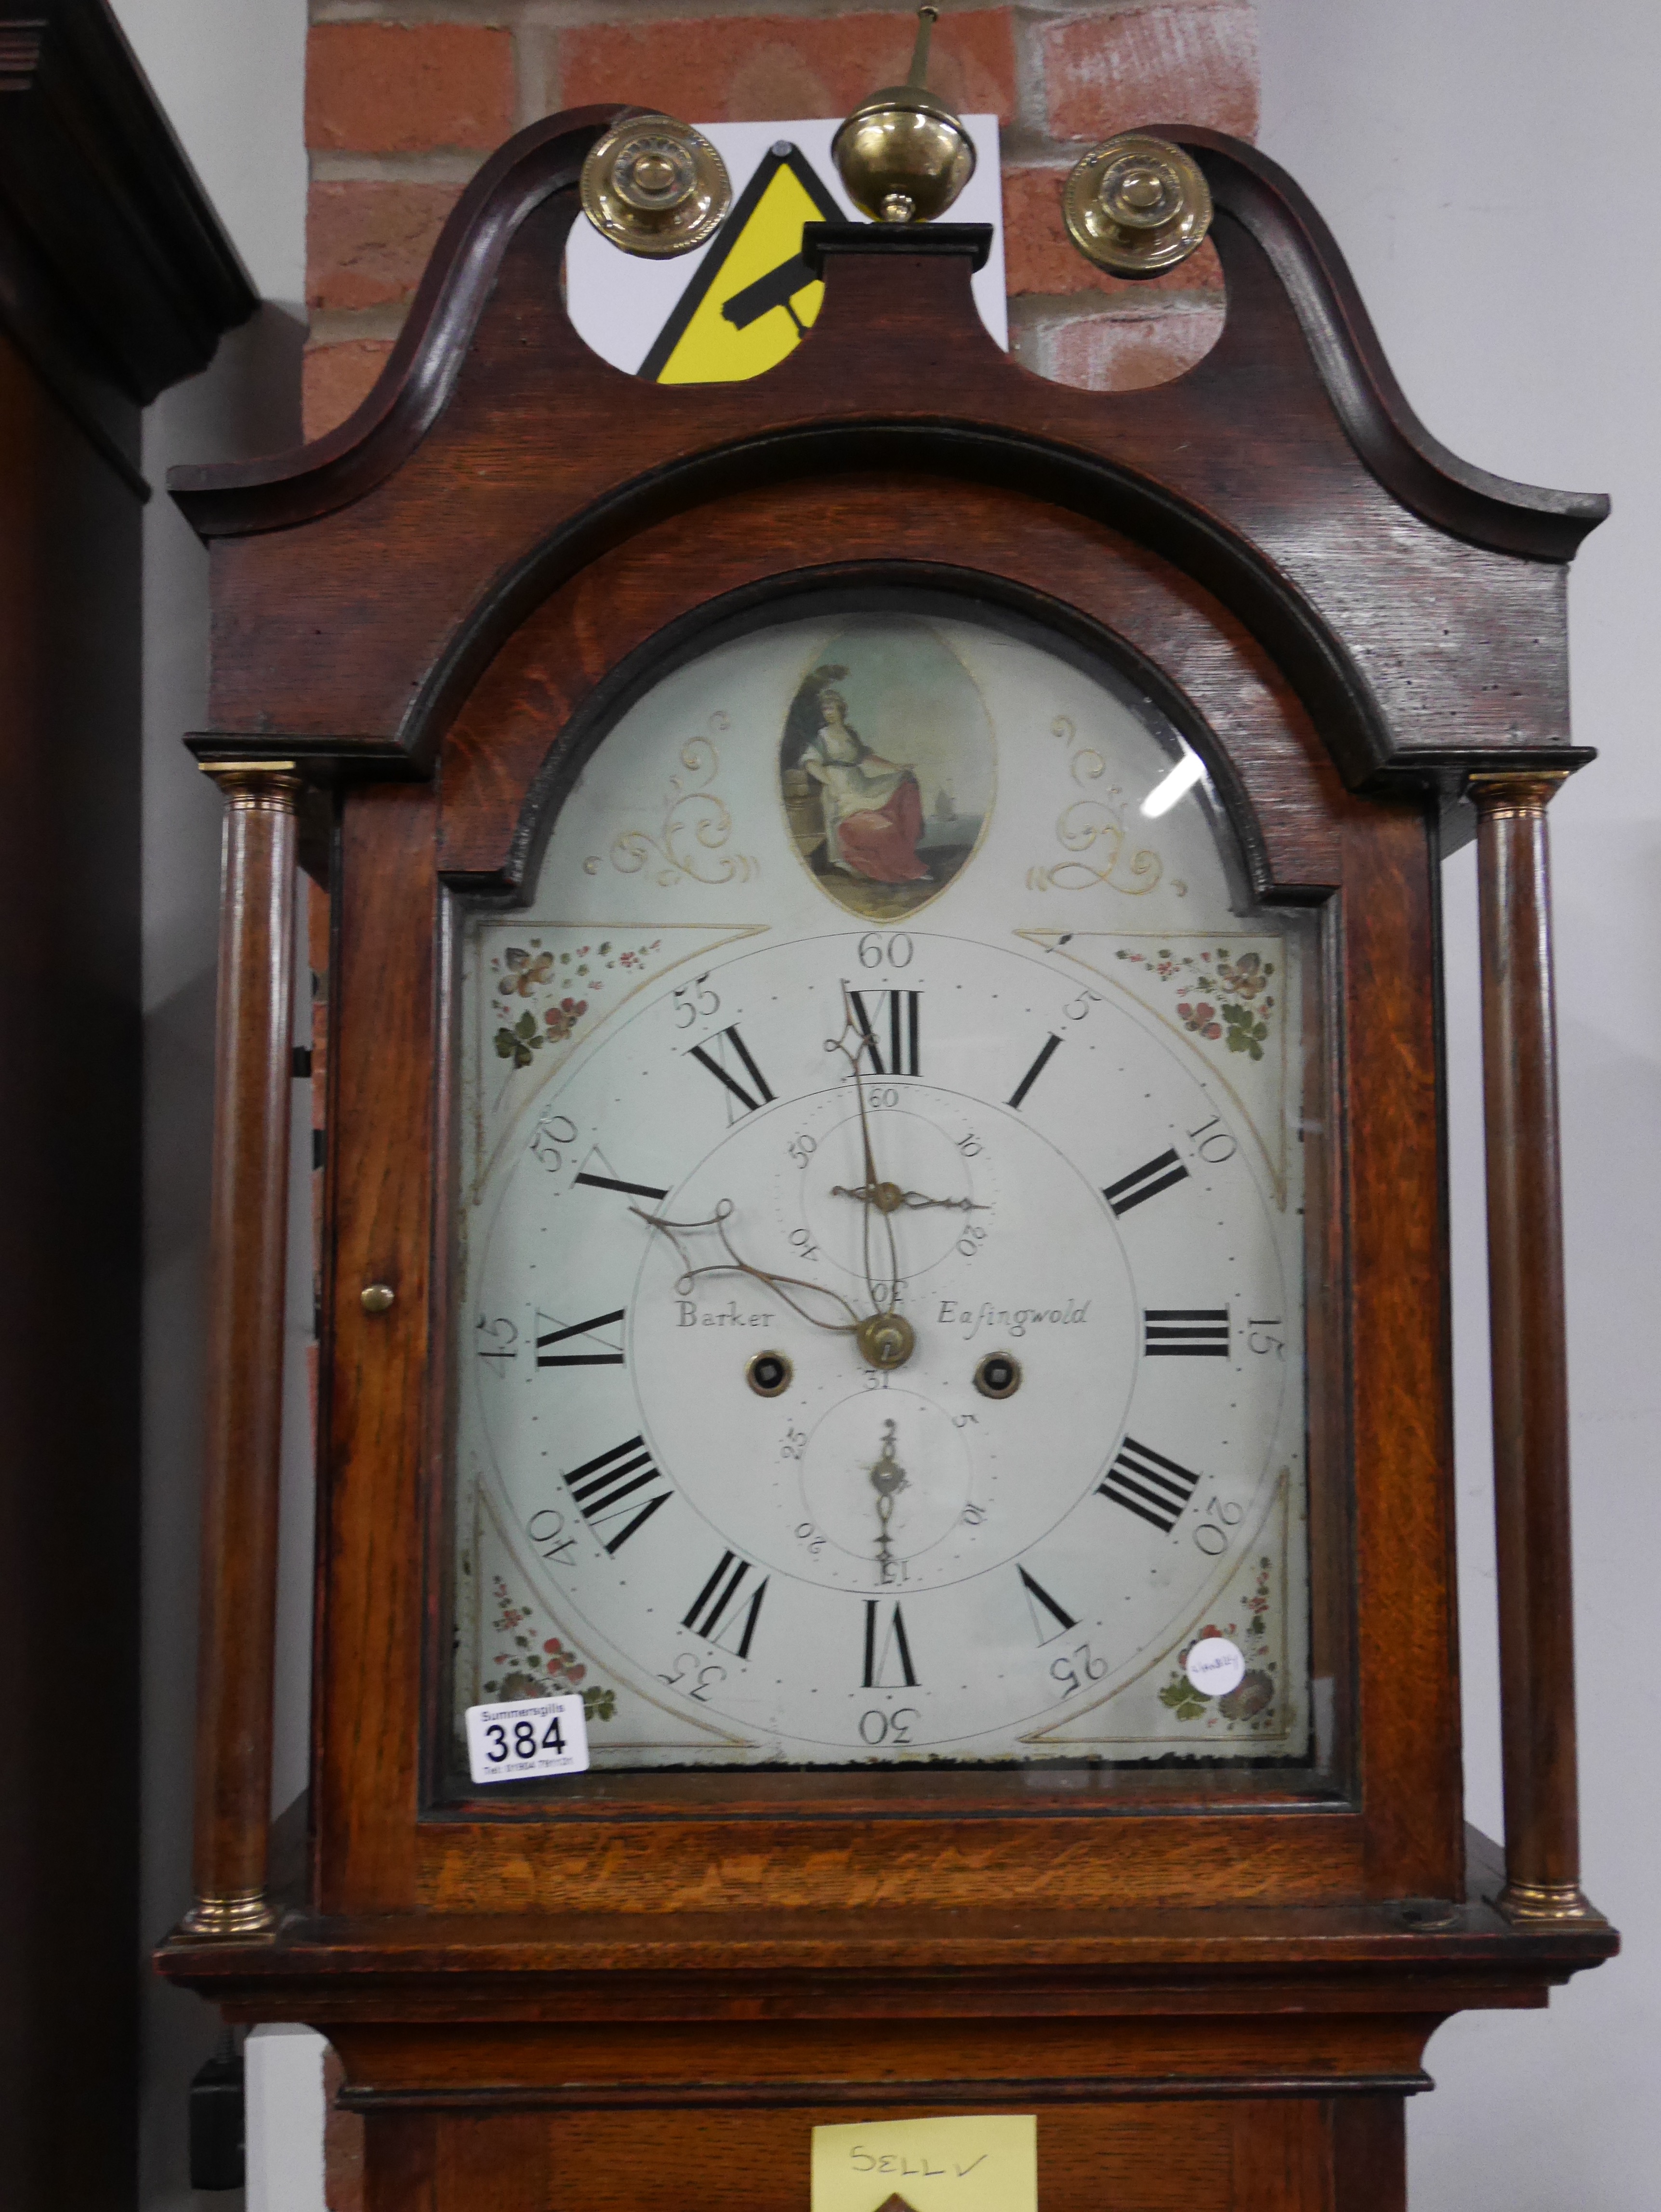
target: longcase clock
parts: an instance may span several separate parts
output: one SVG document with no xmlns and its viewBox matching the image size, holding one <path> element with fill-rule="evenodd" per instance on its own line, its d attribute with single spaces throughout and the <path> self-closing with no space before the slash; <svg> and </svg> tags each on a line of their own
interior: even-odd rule
<svg viewBox="0 0 1661 2212">
<path fill-rule="evenodd" d="M 198 1901 L 161 1963 L 241 2019 L 310 2021 L 335 2042 L 367 2134 L 371 2207 L 805 2207 L 812 2123 L 952 2109 L 1036 2112 L 1044 2212 L 1189 2203 L 1377 2212 L 1403 2204 L 1402 2113 L 1434 2026 L 1464 2006 L 1530 2004 L 1615 1941 L 1579 1888 L 1545 808 L 1567 773 L 1563 580 L 1601 501 L 1501 483 L 1436 447 L 1405 407 L 1321 222 L 1272 162 L 1214 133 L 1166 131 L 1209 185 L 1229 308 L 1215 351 L 1158 390 L 1099 396 L 1041 381 L 985 337 L 969 291 L 983 234 L 943 222 L 811 226 L 803 248 L 826 289 L 812 333 L 776 370 L 740 386 L 652 386 L 600 363 L 566 320 L 560 272 L 584 159 L 620 111 L 591 109 L 538 124 L 488 164 L 453 214 L 387 372 L 356 416 L 298 455 L 174 483 L 215 562 L 213 727 L 192 743 L 228 795 Z M 1503 1850 L 1462 1824 L 1437 923 L 1439 862 L 1474 819 L 1481 840 L 1506 1792 Z M 304 1875 L 274 1884 L 266 1833 L 290 897 L 302 819 L 332 897 L 314 1741 Z M 475 1781 L 470 1707 L 580 1697 L 592 1764 L 546 1780 Z"/>
</svg>

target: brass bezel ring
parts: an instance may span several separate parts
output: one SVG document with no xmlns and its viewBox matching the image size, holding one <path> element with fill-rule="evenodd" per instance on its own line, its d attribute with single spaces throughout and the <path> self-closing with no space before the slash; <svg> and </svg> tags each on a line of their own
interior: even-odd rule
<svg viewBox="0 0 1661 2212">
<path fill-rule="evenodd" d="M 892 1370 L 904 1364 L 914 1355 L 916 1336 L 910 1322 L 899 1313 L 891 1310 L 871 1315 L 860 1322 L 854 1334 L 861 1358 L 867 1364 L 882 1370 Z"/>
<path fill-rule="evenodd" d="M 1116 275 L 1133 279 L 1153 277 L 1182 264 L 1204 242 L 1213 219 L 1213 201 L 1202 171 L 1183 149 L 1149 134 L 1127 131 L 1104 142 L 1080 159 L 1062 187 L 1062 211 L 1069 238 L 1089 261 Z M 1159 198 L 1141 206 L 1119 196 L 1117 187 L 1139 174 L 1162 185 Z"/>
<path fill-rule="evenodd" d="M 985 1355 L 977 1365 L 973 1378 L 974 1387 L 982 1396 L 1001 1402 L 1013 1396 L 1020 1387 L 1023 1376 L 1020 1363 L 1011 1352 L 1001 1351 Z M 1007 1371 L 1001 1379 L 997 1372 L 1000 1369 Z"/>
<path fill-rule="evenodd" d="M 689 252 L 706 242 L 724 221 L 732 205 L 732 187 L 726 165 L 714 144 L 690 125 L 666 115 L 649 113 L 629 117 L 612 125 L 591 148 L 581 170 L 580 192 L 584 215 L 609 242 L 630 254 L 666 258 Z M 684 179 L 680 187 L 666 192 L 659 206 L 631 184 L 629 164 L 654 152 Z"/>
<path fill-rule="evenodd" d="M 794 1377 L 794 1364 L 788 1354 L 776 1349 L 769 1349 L 755 1354 L 745 1365 L 745 1380 L 755 1395 L 766 1398 L 777 1398 L 788 1389 Z"/>
</svg>

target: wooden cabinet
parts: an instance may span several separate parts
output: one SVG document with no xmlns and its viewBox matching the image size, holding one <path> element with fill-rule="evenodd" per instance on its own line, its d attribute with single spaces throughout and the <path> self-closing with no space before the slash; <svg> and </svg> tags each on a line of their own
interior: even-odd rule
<svg viewBox="0 0 1661 2212">
<path fill-rule="evenodd" d="M 6 702 L 0 745 L 0 857 L 8 913 L 0 960 L 0 1154 L 4 1163 L 0 1480 L 0 1641 L 12 1717 L 0 1831 L 0 2119 L 9 2200 L 21 2206 L 108 2207 L 137 2195 L 141 1026 L 140 971 L 141 413 L 159 391 L 207 365 L 221 332 L 253 311 L 248 283 L 105 7 L 86 0 L 0 6 L 0 680 Z M 77 1746 L 77 1705 L 96 1696 L 94 1742 Z"/>
<path fill-rule="evenodd" d="M 192 743 L 230 796 L 218 1141 L 220 1316 L 215 1342 L 198 1905 L 161 1960 L 240 2018 L 307 2021 L 333 2040 L 368 2121 L 368 2199 L 438 2206 L 802 2205 L 814 2120 L 954 2108 L 1037 2111 L 1045 2212 L 1216 2203 L 1382 2212 L 1403 2203 L 1402 2103 L 1448 2014 L 1540 2002 L 1615 1940 L 1579 1891 L 1566 1638 L 1556 1212 L 1542 811 L 1555 781 L 1584 759 L 1566 724 L 1565 565 L 1603 503 L 1482 477 L 1435 447 L 1408 411 L 1314 213 L 1274 165 L 1203 131 L 1182 134 L 1211 183 L 1230 305 L 1220 346 L 1176 382 L 1130 395 L 1089 395 L 1031 377 L 981 330 L 970 296 L 972 231 L 810 228 L 827 296 L 809 340 L 766 378 L 730 386 L 653 387 L 606 369 L 566 322 L 560 270 L 584 154 L 613 110 L 559 116 L 522 133 L 456 209 L 405 332 L 366 406 L 326 440 L 265 467 L 180 472 L 174 494 L 214 551 L 213 726 Z M 654 1232 L 697 1180 L 595 1151 L 634 1126 L 555 1071 L 599 1066 L 632 863 L 688 921 L 783 935 L 787 897 L 901 914 L 923 974 L 948 896 L 959 928 L 985 933 L 995 836 L 948 890 L 923 856 L 928 821 L 957 822 L 970 781 L 952 791 L 899 725 L 880 748 L 845 729 L 859 681 L 837 623 L 932 621 L 1044 640 L 1056 663 L 1133 702 L 1134 732 L 1191 756 L 1232 873 L 1230 912 L 1249 931 L 1299 931 L 1299 1036 L 1287 1127 L 1299 1149 L 1300 1309 L 1287 1467 L 1307 1469 L 1308 1620 L 1284 1668 L 1309 1684 L 1309 1718 L 1274 1754 L 1056 1738 L 1056 1757 L 966 1749 L 932 1695 L 914 1615 L 882 1620 L 895 1566 L 888 1517 L 843 1581 L 866 1609 L 871 1756 L 807 1748 L 782 1695 L 766 1727 L 741 1719 L 757 1668 L 801 1668 L 797 1711 L 824 1688 L 811 1511 L 794 1565 L 704 1494 L 703 1519 L 727 1546 L 683 1631 L 694 1664 L 644 1657 L 605 1577 L 684 1542 L 694 1567 L 691 1448 L 634 1371 L 651 1357 Z M 1483 820 L 1510 1790 L 1506 1859 L 1462 1826 L 1436 901 L 1439 863 L 1473 799 Z M 308 1865 L 301 1887 L 274 1894 L 267 1875 L 271 1503 L 280 1305 L 285 966 L 296 822 L 319 809 L 332 829 L 317 1693 Z M 1075 1421 L 1107 1511 L 1143 1501 L 1093 1576 L 1195 1541 L 1198 1472 L 1097 1402 L 1098 1377 L 1123 1357 L 1126 1391 L 1175 1349 L 1233 1374 L 1276 1342 L 1245 1294 L 1135 1297 L 1133 1341 L 1082 1370 Z M 1142 786 L 1079 738 L 1035 675 L 1029 708 L 996 709 L 997 807 L 1050 772 L 1118 804 L 1009 878 L 1010 930 L 1037 961 L 1078 957 L 1072 931 L 1112 939 L 1096 972 L 1105 1006 L 1116 960 L 1187 957 L 1130 947 L 1105 872 L 1050 865 L 1116 834 L 1128 854 L 1158 845 Z M 867 775 L 867 812 L 890 810 L 849 849 L 908 847 L 826 884 L 776 700 L 686 735 L 666 794 L 619 751 L 676 673 L 795 620 L 824 626 L 782 702 L 817 687 L 815 760 Z M 587 1310 L 526 1291 L 476 1310 L 477 1134 L 526 1070 L 502 1144 L 642 1202 L 632 1221 L 547 1212 L 548 1252 L 640 1239 L 637 1286 Z M 490 1508 L 538 1596 L 503 1583 L 498 1671 L 458 1675 L 469 1576 L 486 1579 L 456 1520 L 469 1455 L 508 1450 L 469 1425 L 478 1358 L 515 1358 L 548 1466 L 507 1473 Z M 592 1771 L 502 1792 L 472 1780 L 458 1749 L 460 1707 L 508 1682 L 599 1691 Z M 673 1027 L 737 1102 L 731 1122 L 794 1097 L 752 1031 L 696 1027 L 734 981 L 715 951 L 698 956 L 702 997 L 647 963 L 632 1006 Z M 598 1529 L 587 1382 L 565 1370 L 615 1370 L 638 1510 Z M 1195 1188 L 1212 1155 L 1092 1163 L 1077 1201 L 1090 1234 L 1117 1237 L 1131 1187 Z M 984 1077 L 963 1079 L 997 1128 L 1035 1126 L 1030 1092 L 1072 1015 L 1035 1029 L 1007 1080 L 993 1066 L 1015 1043 L 988 1017 Z M 1223 1102 L 1230 1048 L 1216 1010 L 1137 1003 Z M 1240 1059 L 1269 1031 L 1243 961 L 1205 924 Z M 974 1555 L 1031 1598 L 1034 1667 L 1055 1622 L 1078 1626 L 1026 1553 Z M 940 1134 L 899 1021 L 866 1070 Z M 663 1142 L 721 1091 L 665 1050 L 642 1076 L 677 1099 Z M 738 766 L 684 850 L 668 821 L 726 746 Z M 1220 1557 L 1244 1414 L 1205 1457 Z M 637 823 L 561 851 L 608 775 Z M 774 1292 L 823 1259 L 810 1236 L 776 1261 L 716 1261 Z M 606 1748 L 612 1712 L 651 1709 L 668 1732 L 654 1757 Z M 1172 1670 L 1216 1626 L 1202 1595 L 1147 1662 Z M 729 1405 L 730 1458 L 757 1487 L 781 1478 Z M 772 986 L 767 1004 L 806 1004 L 818 985 Z"/>
</svg>

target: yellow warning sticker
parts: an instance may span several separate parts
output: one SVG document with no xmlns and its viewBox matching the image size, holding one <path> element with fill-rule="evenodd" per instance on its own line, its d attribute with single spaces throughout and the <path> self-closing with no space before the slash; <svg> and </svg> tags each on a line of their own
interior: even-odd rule
<svg viewBox="0 0 1661 2212">
<path fill-rule="evenodd" d="M 802 227 L 808 221 L 843 221 L 844 215 L 798 147 L 784 141 L 764 156 L 701 266 L 671 313 L 640 368 L 642 377 L 666 383 L 703 383 L 748 379 L 773 368 L 792 351 L 818 316 L 824 289 L 801 257 Z"/>
</svg>

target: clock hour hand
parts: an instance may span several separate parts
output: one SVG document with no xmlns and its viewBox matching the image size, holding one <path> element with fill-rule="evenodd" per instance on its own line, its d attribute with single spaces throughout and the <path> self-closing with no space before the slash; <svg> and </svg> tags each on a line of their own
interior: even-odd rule
<svg viewBox="0 0 1661 2212">
<path fill-rule="evenodd" d="M 678 1296 L 689 1296 L 693 1281 L 703 1276 L 738 1273 L 764 1284 L 804 1321 L 829 1332 L 855 1334 L 864 1349 L 861 1331 L 869 1325 L 850 1302 L 829 1285 L 761 1267 L 744 1257 L 733 1242 L 728 1225 L 736 1209 L 731 1199 L 721 1199 L 709 1218 L 693 1222 L 675 1222 L 637 1206 L 630 1211 L 668 1237 L 682 1262 L 683 1271 L 675 1285 Z M 703 1231 L 715 1231 L 726 1255 L 724 1260 L 697 1262 L 684 1239 Z M 792 1291 L 829 1300 L 842 1309 L 845 1319 L 833 1321 L 811 1310 Z"/>
<path fill-rule="evenodd" d="M 851 1188 L 840 1185 L 832 1186 L 830 1195 L 839 1195 L 875 1205 L 883 1213 L 890 1213 L 903 1207 L 914 1210 L 934 1207 L 965 1211 L 987 1209 L 985 1204 L 964 1199 L 937 1199 L 913 1191 L 903 1190 L 891 1182 Z"/>
<path fill-rule="evenodd" d="M 915 1348 L 915 1334 L 908 1320 L 892 1310 L 861 1314 L 846 1297 L 829 1285 L 758 1267 L 744 1257 L 732 1242 L 727 1225 L 735 1210 L 733 1200 L 723 1199 L 711 1217 L 697 1222 L 675 1222 L 638 1207 L 630 1209 L 648 1225 L 664 1233 L 674 1246 L 684 1267 L 675 1285 L 678 1296 L 689 1296 L 692 1282 L 703 1275 L 739 1273 L 764 1284 L 801 1318 L 825 1332 L 852 1334 L 862 1362 L 888 1370 L 905 1364 Z M 716 1233 L 727 1256 L 722 1260 L 699 1263 L 693 1258 L 683 1239 L 699 1231 L 712 1230 Z M 810 1310 L 793 1291 L 827 1299 L 841 1309 L 846 1319 L 830 1320 Z"/>
</svg>

